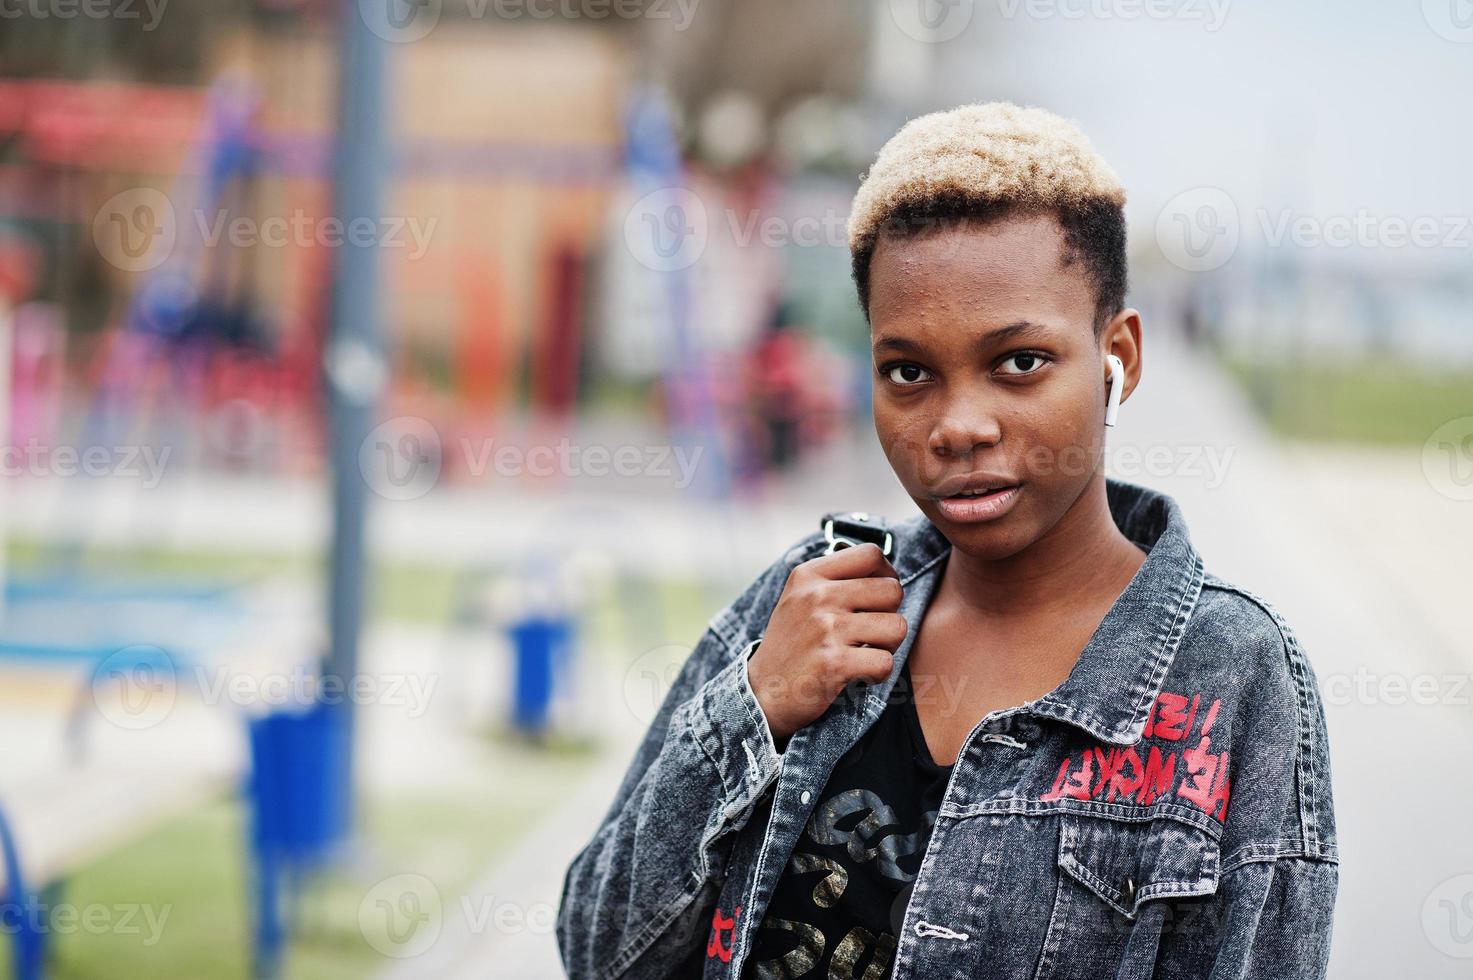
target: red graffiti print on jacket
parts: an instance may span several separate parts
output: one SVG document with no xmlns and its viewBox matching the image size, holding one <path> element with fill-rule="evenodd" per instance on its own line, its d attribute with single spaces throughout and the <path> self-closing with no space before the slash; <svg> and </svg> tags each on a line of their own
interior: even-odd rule
<svg viewBox="0 0 1473 980">
<path fill-rule="evenodd" d="M 1200 693 L 1190 696 L 1162 692 L 1154 703 L 1143 734 L 1142 745 L 1131 747 L 1095 747 L 1063 760 L 1051 789 L 1039 798 L 1046 802 L 1064 799 L 1119 801 L 1148 805 L 1162 797 L 1172 796 L 1187 800 L 1221 822 L 1225 822 L 1229 796 L 1229 752 L 1212 753 L 1210 734 L 1221 709 L 1221 699 L 1215 699 L 1203 714 L 1200 710 L 1204 699 Z M 1144 745 L 1145 739 L 1170 743 L 1189 741 L 1195 733 L 1196 742 L 1178 751 L 1175 746 Z"/>
<path fill-rule="evenodd" d="M 708 958 L 718 958 L 724 963 L 730 963 L 734 948 L 736 919 L 740 916 L 741 906 L 736 906 L 730 918 L 724 916 L 720 908 L 716 908 L 712 921 L 712 931 L 708 944 L 706 954 Z"/>
<path fill-rule="evenodd" d="M 1197 746 L 1186 750 L 1182 755 L 1188 772 L 1178 790 L 1178 795 L 1189 800 L 1221 821 L 1225 821 L 1229 792 L 1229 752 L 1214 754 L 1210 751 L 1211 742 L 1208 734 L 1216 719 L 1221 701 L 1217 700 L 1209 710 L 1201 731 L 1201 740 Z"/>
</svg>

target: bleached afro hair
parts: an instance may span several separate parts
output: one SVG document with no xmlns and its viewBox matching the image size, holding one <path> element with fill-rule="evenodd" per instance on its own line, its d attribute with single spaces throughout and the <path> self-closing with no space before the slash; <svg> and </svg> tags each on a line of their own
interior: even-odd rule
<svg viewBox="0 0 1473 980">
<path fill-rule="evenodd" d="M 1096 332 L 1123 307 L 1126 283 L 1125 191 L 1119 179 L 1074 123 L 1039 108 L 995 102 L 967 105 L 913 119 L 883 146 L 855 196 L 847 230 L 854 275 L 862 309 L 869 315 L 869 263 L 880 236 L 907 236 L 963 219 L 992 220 L 1017 215 L 1053 212 L 1066 234 L 1068 264 L 1081 263 L 1097 292 Z"/>
</svg>

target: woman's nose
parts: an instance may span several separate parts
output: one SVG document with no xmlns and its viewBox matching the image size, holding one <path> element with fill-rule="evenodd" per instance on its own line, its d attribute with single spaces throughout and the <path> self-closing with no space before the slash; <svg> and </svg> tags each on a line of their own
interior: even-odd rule
<svg viewBox="0 0 1473 980">
<path fill-rule="evenodd" d="M 940 457 L 966 456 L 977 450 L 994 446 L 1001 440 L 1001 429 L 997 415 L 979 400 L 971 399 L 963 403 L 955 404 L 932 424 L 927 446 L 933 454 Z"/>
</svg>

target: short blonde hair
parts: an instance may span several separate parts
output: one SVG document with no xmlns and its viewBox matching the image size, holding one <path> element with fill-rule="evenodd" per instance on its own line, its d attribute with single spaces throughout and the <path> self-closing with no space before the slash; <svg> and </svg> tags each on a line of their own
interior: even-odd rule
<svg viewBox="0 0 1473 980">
<path fill-rule="evenodd" d="M 868 307 L 867 267 L 879 235 L 896 223 L 904 229 L 909 219 L 1042 211 L 1056 211 L 1075 251 L 1083 254 L 1101 294 L 1102 306 L 1113 305 L 1112 293 L 1124 294 L 1124 188 L 1114 170 L 1102 159 L 1075 123 L 1042 109 L 999 102 L 966 105 L 914 118 L 883 146 L 857 191 L 848 223 L 848 239 L 863 304 Z M 1090 246 L 1119 250 L 1119 289 L 1100 281 L 1102 268 L 1114 261 L 1091 262 Z M 1105 241 L 1092 241 L 1103 233 Z"/>
</svg>

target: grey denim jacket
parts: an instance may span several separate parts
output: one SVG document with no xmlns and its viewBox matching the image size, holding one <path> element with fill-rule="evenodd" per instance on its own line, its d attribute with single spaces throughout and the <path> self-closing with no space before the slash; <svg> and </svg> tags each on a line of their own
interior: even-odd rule
<svg viewBox="0 0 1473 980">
<path fill-rule="evenodd" d="M 1034 701 L 987 715 L 963 744 L 906 907 L 893 959 L 896 978 L 1037 978 L 1043 980 L 1324 977 L 1339 875 L 1325 720 L 1317 682 L 1288 624 L 1266 601 L 1203 570 L 1177 503 L 1165 494 L 1109 478 L 1107 500 L 1118 527 L 1149 554 L 1059 687 Z M 736 977 L 742 970 L 754 932 L 833 766 L 882 711 L 938 581 L 950 545 L 930 521 L 919 516 L 892 526 L 909 630 L 888 682 L 841 695 L 819 720 L 797 732 L 779 755 L 747 678 L 746 665 L 793 567 L 824 550 L 817 531 L 796 544 L 711 621 L 665 699 L 598 830 L 567 870 L 556 930 L 564 964 L 571 977 Z"/>
</svg>

